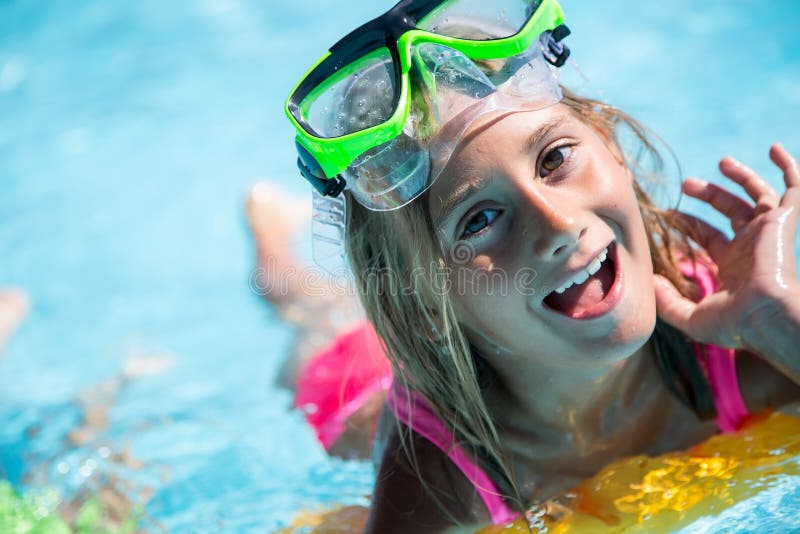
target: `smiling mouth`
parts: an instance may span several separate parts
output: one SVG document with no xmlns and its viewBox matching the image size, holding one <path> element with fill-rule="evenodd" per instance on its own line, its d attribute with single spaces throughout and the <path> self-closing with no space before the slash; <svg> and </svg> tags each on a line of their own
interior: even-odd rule
<svg viewBox="0 0 800 534">
<path fill-rule="evenodd" d="M 616 244 L 612 243 L 603 254 L 599 255 L 585 270 L 575 276 L 570 282 L 548 294 L 543 302 L 546 308 L 574 319 L 591 319 L 603 315 L 612 309 L 620 299 L 620 274 L 617 268 Z"/>
</svg>

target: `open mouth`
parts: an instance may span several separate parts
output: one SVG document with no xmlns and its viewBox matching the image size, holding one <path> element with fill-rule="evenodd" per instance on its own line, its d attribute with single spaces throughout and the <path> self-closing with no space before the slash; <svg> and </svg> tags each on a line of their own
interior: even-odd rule
<svg viewBox="0 0 800 534">
<path fill-rule="evenodd" d="M 556 312 L 574 319 L 590 319 L 603 315 L 612 309 L 618 301 L 620 296 L 619 275 L 617 265 L 616 244 L 612 243 L 608 248 L 599 255 L 583 270 L 574 276 L 562 286 L 548 294 L 543 302 L 546 307 Z"/>
</svg>

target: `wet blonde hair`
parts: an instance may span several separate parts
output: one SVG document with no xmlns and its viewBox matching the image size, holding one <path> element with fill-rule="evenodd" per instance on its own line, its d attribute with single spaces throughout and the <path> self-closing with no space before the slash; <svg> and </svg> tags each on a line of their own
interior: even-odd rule
<svg viewBox="0 0 800 534">
<path fill-rule="evenodd" d="M 385 346 L 386 353 L 392 363 L 395 379 L 427 398 L 439 417 L 449 428 L 461 446 L 474 453 L 477 460 L 494 475 L 495 480 L 521 511 L 529 504 L 521 497 L 503 453 L 495 424 L 482 394 L 481 381 L 481 359 L 473 350 L 455 312 L 448 290 L 449 281 L 444 277 L 447 255 L 437 241 L 424 196 L 399 210 L 384 212 L 368 211 L 348 196 L 347 249 L 363 308 Z M 562 104 L 576 117 L 608 139 L 620 154 L 625 154 L 626 162 L 636 178 L 634 188 L 647 234 L 655 273 L 665 276 L 686 296 L 694 297 L 697 289 L 683 277 L 677 267 L 677 254 L 693 258 L 692 241 L 671 212 L 660 209 L 653 203 L 638 182 L 658 173 L 663 160 L 645 128 L 637 121 L 617 108 L 596 100 L 580 97 L 564 89 Z M 624 151 L 618 135 L 622 130 L 630 131 L 638 142 L 635 150 Z M 650 161 L 649 169 L 642 166 L 641 161 Z M 407 449 L 413 464 L 413 450 Z"/>
</svg>

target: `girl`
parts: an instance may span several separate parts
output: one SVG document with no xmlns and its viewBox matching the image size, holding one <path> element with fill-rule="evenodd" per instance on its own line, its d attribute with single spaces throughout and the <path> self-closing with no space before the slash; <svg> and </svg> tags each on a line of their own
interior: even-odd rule
<svg viewBox="0 0 800 534">
<path fill-rule="evenodd" d="M 720 162 L 721 173 L 744 188 L 749 201 L 702 180 L 686 179 L 682 191 L 709 204 L 731 219 L 734 239 L 688 214 L 658 210 L 638 184 L 652 172 L 643 166 L 655 152 L 644 130 L 633 118 L 604 103 L 575 95 L 559 86 L 555 73 L 568 57 L 563 14 L 555 0 L 500 2 L 491 13 L 472 0 L 407 0 L 344 38 L 308 73 L 288 99 L 286 112 L 296 128 L 301 173 L 316 189 L 317 220 L 336 229 L 336 214 L 346 211 L 346 246 L 362 303 L 394 367 L 378 445 L 382 453 L 367 532 L 437 532 L 451 525 L 491 521 L 499 525 L 525 513 L 534 528 L 542 504 L 621 456 L 687 448 L 718 431 L 734 431 L 753 413 L 798 399 L 800 367 L 795 348 L 800 342 L 800 286 L 797 280 L 794 243 L 800 199 L 800 172 L 794 159 L 778 144 L 769 153 L 783 174 L 787 190 L 781 195 L 751 170 L 728 157 Z M 619 138 L 632 131 L 639 146 L 625 152 Z M 336 198 L 347 203 L 337 212 Z"/>
</svg>

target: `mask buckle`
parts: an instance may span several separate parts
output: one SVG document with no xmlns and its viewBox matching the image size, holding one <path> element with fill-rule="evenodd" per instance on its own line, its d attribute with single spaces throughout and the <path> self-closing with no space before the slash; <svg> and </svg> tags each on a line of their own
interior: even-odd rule
<svg viewBox="0 0 800 534">
<path fill-rule="evenodd" d="M 297 165 L 301 174 L 314 188 L 320 195 L 324 196 L 335 197 L 339 196 L 346 186 L 346 181 L 340 174 L 328 179 L 319 177 L 324 174 L 314 158 L 300 143 L 296 142 L 296 146 L 299 156 L 297 160 Z M 313 167 L 306 164 L 306 162 L 310 162 Z"/>
<path fill-rule="evenodd" d="M 570 49 L 560 41 L 572 33 L 566 25 L 563 24 L 550 31 L 546 38 L 546 45 L 543 49 L 543 54 L 549 63 L 555 67 L 560 68 L 565 64 L 571 53 Z"/>
</svg>

